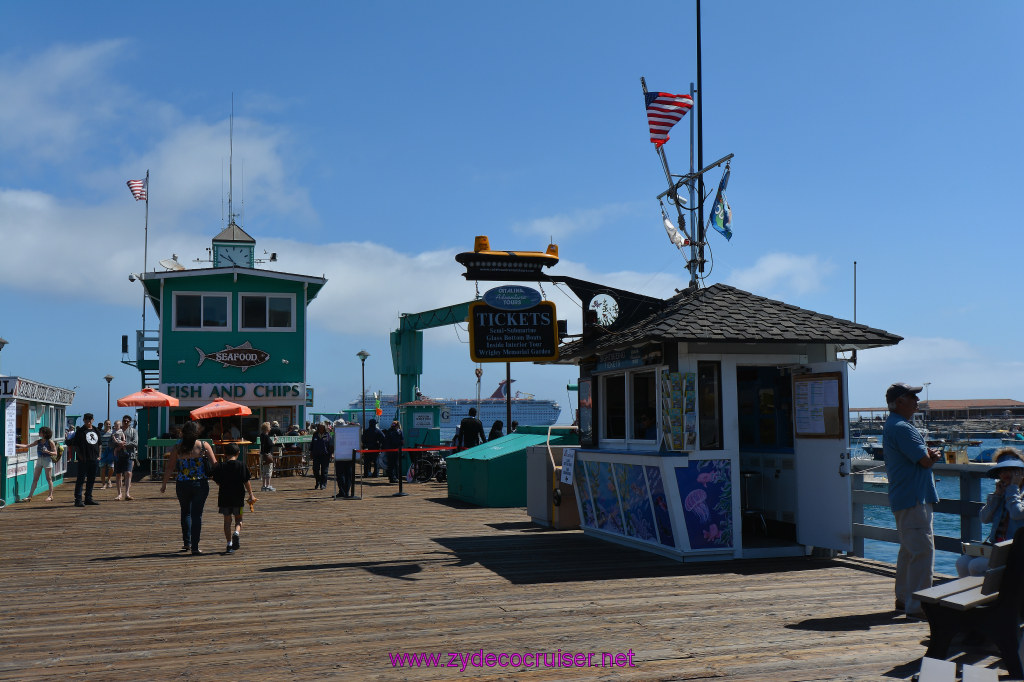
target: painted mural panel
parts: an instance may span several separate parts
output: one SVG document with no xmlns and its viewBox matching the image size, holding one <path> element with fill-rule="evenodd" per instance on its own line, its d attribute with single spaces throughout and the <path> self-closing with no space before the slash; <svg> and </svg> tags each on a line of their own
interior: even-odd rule
<svg viewBox="0 0 1024 682">
<path fill-rule="evenodd" d="M 577 457 L 574 469 L 574 483 L 580 503 L 581 513 L 581 526 L 589 528 L 596 528 L 596 522 L 593 502 L 592 502 L 587 479 L 586 471 L 588 464 Z"/>
<path fill-rule="evenodd" d="M 617 493 L 610 463 L 606 462 L 587 462 L 587 470 L 588 486 L 594 506 L 595 520 L 595 528 L 619 534 L 624 534 Z"/>
<path fill-rule="evenodd" d="M 651 542 L 657 542 L 658 538 L 652 510 L 643 465 L 615 463 L 614 469 L 618 490 L 620 494 L 623 512 L 623 523 L 627 535 L 640 540 Z"/>
<path fill-rule="evenodd" d="M 691 460 L 687 467 L 676 467 L 675 472 L 683 504 L 687 535 L 692 549 L 728 549 L 733 547 L 731 463 L 729 459 L 709 459 L 705 460 Z"/>
<path fill-rule="evenodd" d="M 675 543 L 669 511 L 660 468 L 657 466 L 649 465 L 645 467 L 650 495 L 653 505 L 654 517 L 660 543 L 665 546 L 674 547 Z"/>
</svg>

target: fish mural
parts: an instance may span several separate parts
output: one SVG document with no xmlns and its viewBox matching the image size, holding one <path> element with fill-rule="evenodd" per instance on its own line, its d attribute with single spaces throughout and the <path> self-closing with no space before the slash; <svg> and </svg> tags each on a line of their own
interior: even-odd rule
<svg viewBox="0 0 1024 682">
<path fill-rule="evenodd" d="M 197 346 L 195 348 L 199 355 L 198 368 L 207 360 L 221 363 L 223 367 L 236 367 L 241 368 L 243 373 L 251 367 L 259 365 L 270 359 L 270 354 L 262 350 L 253 348 L 250 342 L 246 342 L 238 346 L 232 347 L 226 344 L 225 349 L 207 353 Z"/>
<path fill-rule="evenodd" d="M 690 461 L 686 467 L 676 467 L 676 477 L 685 513 L 686 529 L 691 549 L 731 548 L 733 543 L 731 470 L 731 462 L 728 458 Z"/>
</svg>

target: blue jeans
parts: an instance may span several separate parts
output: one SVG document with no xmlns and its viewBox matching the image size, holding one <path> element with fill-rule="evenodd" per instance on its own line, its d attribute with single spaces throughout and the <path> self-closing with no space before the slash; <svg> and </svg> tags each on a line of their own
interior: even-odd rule
<svg viewBox="0 0 1024 682">
<path fill-rule="evenodd" d="M 82 501 L 83 483 L 85 484 L 85 500 L 91 501 L 93 498 L 93 490 L 98 468 L 98 462 L 95 460 L 87 460 L 79 459 L 78 464 L 74 495 L 75 501 L 78 502 Z"/>
<path fill-rule="evenodd" d="M 207 479 L 195 481 L 176 481 L 176 493 L 181 511 L 181 525 L 183 544 L 190 545 L 192 550 L 198 550 L 202 526 L 202 515 L 205 503 L 209 493 L 209 483 Z"/>
</svg>

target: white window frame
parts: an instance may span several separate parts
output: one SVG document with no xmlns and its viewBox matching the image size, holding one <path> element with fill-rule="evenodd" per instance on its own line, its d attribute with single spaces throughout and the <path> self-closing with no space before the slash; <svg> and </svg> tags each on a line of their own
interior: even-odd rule
<svg viewBox="0 0 1024 682">
<path fill-rule="evenodd" d="M 297 322 L 296 295 L 291 293 L 246 291 L 237 293 L 239 297 L 237 309 L 238 328 L 240 332 L 274 333 L 295 331 Z M 268 326 L 262 327 L 243 327 L 243 312 L 244 308 L 242 300 L 243 297 L 286 298 L 290 300 L 291 308 L 291 323 L 289 327 L 269 327 L 269 301 L 265 305 L 265 313 Z"/>
<path fill-rule="evenodd" d="M 174 291 L 172 299 L 172 331 L 228 332 L 232 331 L 232 295 L 230 292 L 214 291 Z M 200 326 L 196 327 L 184 326 L 178 326 L 177 321 L 177 308 L 178 296 L 188 296 L 215 297 L 224 298 L 227 304 L 226 311 L 226 323 L 224 327 L 210 326 L 202 326 L 202 320 Z M 201 305 L 201 313 L 200 317 L 202 318 L 202 302 Z"/>
<path fill-rule="evenodd" d="M 600 427 L 598 433 L 599 444 L 600 449 L 617 448 L 643 450 L 651 450 L 657 448 L 661 440 L 661 387 L 658 378 L 664 365 L 645 365 L 625 370 L 601 374 L 596 377 L 600 381 L 599 421 Z M 653 440 L 629 437 L 638 415 L 633 415 L 633 376 L 643 373 L 652 373 L 655 383 L 655 416 L 659 434 L 657 438 Z M 607 433 L 607 378 L 624 377 L 625 433 L 624 438 L 608 438 Z"/>
</svg>

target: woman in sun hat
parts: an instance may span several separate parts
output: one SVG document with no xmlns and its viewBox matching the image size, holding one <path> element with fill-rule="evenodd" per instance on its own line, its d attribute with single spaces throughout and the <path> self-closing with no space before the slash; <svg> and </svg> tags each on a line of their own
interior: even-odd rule
<svg viewBox="0 0 1024 682">
<path fill-rule="evenodd" d="M 988 472 L 988 476 L 998 479 L 993 492 L 988 495 L 986 503 L 979 515 L 982 523 L 992 523 L 992 528 L 986 542 L 992 544 L 1013 538 L 1015 531 L 1024 525 L 1024 504 L 1021 487 L 1024 482 L 1024 459 L 1018 449 L 1006 447 L 998 450 L 993 457 L 995 464 Z M 961 555 L 955 563 L 959 577 L 983 575 L 988 567 L 988 558 Z"/>
</svg>

